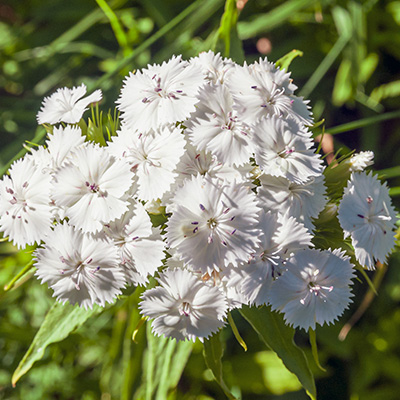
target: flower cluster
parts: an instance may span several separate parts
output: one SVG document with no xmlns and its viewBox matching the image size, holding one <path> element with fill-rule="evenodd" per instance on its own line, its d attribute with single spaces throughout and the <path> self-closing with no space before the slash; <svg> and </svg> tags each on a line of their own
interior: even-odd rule
<svg viewBox="0 0 400 400">
<path fill-rule="evenodd" d="M 338 216 L 345 238 L 350 236 L 355 252 L 355 259 L 340 249 L 314 249 L 315 221 L 328 204 L 323 161 L 314 149 L 310 127 L 313 121 L 308 102 L 295 94 L 296 88 L 289 73 L 264 59 L 242 66 L 209 51 L 187 61 L 177 56 L 160 65 L 151 65 L 126 77 L 117 103 L 121 124 L 104 147 L 89 140 L 80 121 L 89 104 L 102 100 L 99 90 L 85 98 L 86 86 L 60 90 L 45 99 L 36 119 L 50 130 L 46 142 L 13 164 L 0 183 L 0 229 L 17 247 L 38 244 L 34 254 L 37 277 L 50 286 L 58 300 L 89 308 L 111 302 L 129 285 L 147 285 L 153 276 L 159 284 L 145 291 L 139 306 L 143 315 L 152 319 L 153 333 L 181 340 L 203 340 L 224 326 L 229 311 L 245 304 L 258 306 L 268 304 L 282 312 L 288 324 L 306 329 L 333 322 L 350 305 L 355 260 L 368 269 L 374 268 L 374 261 L 384 262 L 394 246 L 395 213 L 386 188 L 374 175 L 363 170 L 373 162 L 371 153 L 355 157 L 346 169 L 351 177 L 338 208 Z M 150 215 L 159 213 L 164 217 L 163 229 L 153 226 Z"/>
</svg>

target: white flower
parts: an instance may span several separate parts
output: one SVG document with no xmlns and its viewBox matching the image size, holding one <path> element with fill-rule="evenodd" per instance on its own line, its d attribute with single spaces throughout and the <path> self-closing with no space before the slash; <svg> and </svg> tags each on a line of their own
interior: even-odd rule
<svg viewBox="0 0 400 400">
<path fill-rule="evenodd" d="M 168 126 L 158 129 L 153 134 L 137 136 L 133 131 L 125 126 L 123 126 L 117 137 L 113 137 L 113 141 L 109 146 L 110 153 L 127 161 L 135 172 L 138 186 L 136 194 L 141 200 L 148 201 L 154 200 L 161 197 L 169 190 L 171 185 L 177 177 L 176 168 L 179 161 L 183 154 L 186 141 L 179 128 Z"/>
<path fill-rule="evenodd" d="M 297 87 L 291 83 L 290 74 L 283 70 L 278 69 L 274 64 L 261 60 L 253 65 L 236 66 L 232 72 L 228 75 L 227 81 L 235 102 L 235 107 L 245 122 L 249 124 L 255 123 L 264 117 L 279 116 L 293 118 L 302 124 L 311 124 L 312 120 L 307 104 L 302 98 L 296 97 L 293 93 Z"/>
<path fill-rule="evenodd" d="M 286 259 L 292 256 L 294 252 L 312 245 L 311 241 L 312 237 L 304 226 L 286 213 L 286 215 L 261 212 L 259 226 L 261 231 L 259 248 L 254 253 L 249 263 L 240 266 L 242 279 L 239 284 L 240 290 L 248 299 L 250 304 L 254 304 L 258 306 L 267 303 L 269 291 L 274 279 L 280 276 Z"/>
<path fill-rule="evenodd" d="M 343 199 L 340 203 L 338 215 L 339 221 L 344 233 L 345 238 L 351 235 L 352 243 L 354 248 L 357 261 L 368 269 L 375 269 L 375 260 L 385 264 L 387 256 L 393 251 L 394 244 L 394 240 L 396 216 L 395 210 L 391 203 L 386 183 L 382 184 L 372 173 L 359 172 L 352 174 L 344 193 Z"/>
<path fill-rule="evenodd" d="M 204 81 L 199 67 L 182 61 L 181 56 L 174 57 L 160 65 L 149 65 L 147 69 L 130 74 L 125 80 L 118 102 L 118 108 L 121 112 L 121 120 L 131 129 L 145 132 L 151 129 L 155 129 L 166 124 L 173 124 L 178 121 L 183 121 L 195 110 L 196 96 L 199 87 Z"/>
<path fill-rule="evenodd" d="M 285 320 L 288 324 L 308 330 L 310 328 L 315 330 L 317 322 L 321 326 L 325 323 L 329 324 L 339 317 L 348 306 L 352 295 L 350 289 L 351 279 L 355 277 L 353 267 L 345 253 L 339 249 L 322 251 L 310 249 L 305 249 L 297 252 L 286 264 L 287 270 L 272 284 L 269 294 L 269 300 L 273 310 L 283 311 Z"/>
<path fill-rule="evenodd" d="M 81 83 L 81 86 L 70 89 L 65 87 L 58 90 L 50 96 L 45 98 L 43 101 L 41 109 L 37 115 L 37 120 L 39 124 L 43 124 L 47 123 L 53 125 L 62 122 L 73 124 L 78 123 L 90 104 L 100 101 L 102 97 L 101 90 L 97 90 L 87 97 L 83 98 L 87 90 L 85 85 Z"/>
<path fill-rule="evenodd" d="M 227 59 L 223 59 L 219 53 L 215 54 L 211 50 L 207 52 L 202 52 L 196 57 L 190 58 L 190 63 L 200 66 L 201 69 L 206 81 L 214 84 L 218 83 L 223 84 L 227 76 L 234 66 L 233 60 Z"/>
<path fill-rule="evenodd" d="M 28 156 L 14 162 L 9 171 L 9 176 L 5 175 L 0 182 L 0 231 L 4 233 L 4 236 L 8 236 L 18 248 L 39 243 L 50 229 L 52 221 L 52 217 L 50 203 L 50 175 L 42 172 L 42 169 L 37 167 L 32 156 Z"/>
<path fill-rule="evenodd" d="M 359 172 L 363 171 L 366 167 L 373 165 L 374 161 L 374 153 L 371 151 L 364 151 L 362 152 L 353 154 L 350 158 L 349 163 L 350 161 L 350 171 L 353 172 Z"/>
<path fill-rule="evenodd" d="M 70 126 L 64 127 L 60 126 L 59 128 L 55 127 L 52 133 L 48 135 L 48 140 L 46 140 L 46 145 L 52 159 L 52 170 L 55 171 L 60 167 L 68 160 L 70 155 L 76 148 L 81 147 L 85 143 L 85 139 L 82 135 L 82 130 L 78 127 Z"/>
<path fill-rule="evenodd" d="M 218 288 L 208 286 L 189 271 L 180 269 L 165 270 L 158 279 L 160 286 L 146 291 L 142 296 L 143 300 L 139 305 L 143 315 L 153 318 L 152 324 L 153 332 L 158 336 L 162 335 L 179 340 L 194 340 L 197 338 L 202 341 L 225 325 L 224 320 L 227 310 L 226 300 Z"/>
<path fill-rule="evenodd" d="M 116 248 L 106 241 L 98 240 L 84 234 L 65 223 L 55 226 L 53 231 L 46 238 L 46 243 L 43 248 L 37 249 L 34 254 L 36 260 L 35 265 L 37 269 L 35 274 L 42 282 L 46 282 L 54 291 L 54 296 L 62 303 L 68 301 L 72 304 L 78 303 L 82 307 L 91 309 L 94 303 L 104 306 L 106 302 L 111 303 L 116 296 L 122 293 L 121 290 L 125 285 L 124 271 L 118 266 L 118 257 Z"/>
<path fill-rule="evenodd" d="M 217 181 L 201 176 L 197 176 L 185 182 L 183 186 L 178 189 L 173 200 L 174 206 L 173 213 L 168 222 L 167 233 L 167 241 L 170 247 L 175 248 L 178 255 L 194 269 L 199 269 L 203 272 L 210 272 L 214 269 L 218 270 L 231 262 L 235 267 L 239 263 L 247 260 L 258 243 L 258 230 L 256 226 L 259 208 L 256 204 L 256 196 L 247 188 L 236 184 L 220 186 Z"/>
<path fill-rule="evenodd" d="M 189 135 L 191 143 L 200 150 L 207 150 L 217 157 L 220 162 L 230 165 L 234 164 L 241 165 L 248 162 L 253 152 L 253 147 L 251 139 L 251 131 L 249 127 L 240 121 L 240 116 L 232 109 L 233 101 L 230 92 L 226 86 L 218 85 L 207 85 L 203 87 L 198 96 L 199 100 L 196 111 L 185 124 L 187 128 L 185 132 Z"/>
<path fill-rule="evenodd" d="M 187 143 L 185 152 L 177 166 L 177 170 L 178 176 L 175 182 L 176 187 L 181 186 L 185 180 L 197 175 L 207 176 L 211 178 L 215 178 L 222 183 L 231 183 L 235 180 L 237 184 L 245 184 L 249 186 L 253 178 L 252 174 L 253 166 L 249 163 L 239 167 L 232 165 L 230 166 L 218 161 L 217 158 L 210 153 L 203 150 L 199 150 L 195 147 Z"/>
<path fill-rule="evenodd" d="M 70 161 L 58 170 L 55 176 L 52 195 L 57 206 L 66 207 L 65 214 L 73 225 L 87 233 L 94 233 L 100 231 L 104 223 L 108 223 L 120 217 L 129 208 L 124 196 L 131 186 L 133 177 L 129 164 L 122 160 L 117 160 L 107 152 L 106 148 L 96 146 L 90 143 L 85 146 L 75 149 Z"/>
<path fill-rule="evenodd" d="M 315 228 L 311 219 L 317 218 L 319 214 L 325 207 L 327 200 L 325 193 L 326 189 L 324 185 L 324 177 L 320 176 L 312 179 L 302 184 L 292 182 L 285 178 L 262 174 L 259 178 L 261 184 L 258 188 L 258 201 L 265 211 L 272 210 L 283 214 L 287 212 L 301 222 L 311 231 Z"/>
<path fill-rule="evenodd" d="M 132 202 L 128 211 L 120 219 L 105 225 L 104 231 L 108 237 L 112 238 L 118 249 L 121 265 L 126 272 L 127 282 L 137 285 L 147 284 L 149 275 L 153 275 L 162 264 L 162 259 L 165 257 L 164 252 L 165 244 L 161 241 L 161 237 L 152 226 L 151 221 L 142 204 L 138 202 Z"/>
<path fill-rule="evenodd" d="M 255 158 L 257 163 L 264 172 L 274 176 L 284 177 L 295 183 L 303 183 L 307 181 L 312 177 L 320 176 L 323 170 L 322 161 L 319 155 L 315 153 L 311 148 L 313 144 L 311 138 L 298 134 L 302 129 L 300 125 L 293 120 L 286 120 L 274 116 L 267 119 L 263 119 L 253 126 L 254 132 L 254 141 L 256 145 L 255 152 Z"/>
</svg>

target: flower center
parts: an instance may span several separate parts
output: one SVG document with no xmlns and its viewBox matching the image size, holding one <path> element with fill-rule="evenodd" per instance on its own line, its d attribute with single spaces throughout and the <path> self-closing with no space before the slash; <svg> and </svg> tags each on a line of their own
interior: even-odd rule
<svg viewBox="0 0 400 400">
<path fill-rule="evenodd" d="M 184 301 L 180 306 L 179 308 L 179 312 L 181 316 L 183 316 L 188 317 L 191 312 L 191 307 L 189 303 Z"/>
</svg>

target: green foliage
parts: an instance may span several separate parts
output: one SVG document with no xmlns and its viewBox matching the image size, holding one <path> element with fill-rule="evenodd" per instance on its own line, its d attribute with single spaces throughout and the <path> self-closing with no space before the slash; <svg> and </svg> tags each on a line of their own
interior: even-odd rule
<svg viewBox="0 0 400 400">
<path fill-rule="evenodd" d="M 208 339 L 204 341 L 204 356 L 207 367 L 210 368 L 217 382 L 223 390 L 227 397 L 231 399 L 235 400 L 236 398 L 232 393 L 224 381 L 223 376 L 222 365 L 223 349 L 220 336 L 222 332 L 218 332 L 212 336 Z"/>
<path fill-rule="evenodd" d="M 243 306 L 240 312 L 258 334 L 267 347 L 274 351 L 283 362 L 288 370 L 295 374 L 305 389 L 312 400 L 316 400 L 316 389 L 313 375 L 309 367 L 307 359 L 301 349 L 293 342 L 294 334 L 294 329 L 286 325 L 281 315 L 271 311 L 264 306 L 259 308 Z"/>
<path fill-rule="evenodd" d="M 47 314 L 45 319 L 26 353 L 14 373 L 12 379 L 13 387 L 20 378 L 30 370 L 34 363 L 42 358 L 47 347 L 51 344 L 63 340 L 72 332 L 85 322 L 89 318 L 94 315 L 99 314 L 104 309 L 96 305 L 90 310 L 86 310 L 77 306 L 66 305 L 56 302 Z"/>
</svg>

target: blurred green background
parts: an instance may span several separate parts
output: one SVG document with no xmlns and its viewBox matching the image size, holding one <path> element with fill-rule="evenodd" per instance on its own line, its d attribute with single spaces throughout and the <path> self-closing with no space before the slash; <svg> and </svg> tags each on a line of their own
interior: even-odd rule
<svg viewBox="0 0 400 400">
<path fill-rule="evenodd" d="M 36 125 L 36 116 L 43 98 L 62 86 L 76 86 L 83 82 L 92 90 L 102 88 L 104 95 L 103 110 L 114 107 L 126 72 L 169 59 L 174 54 L 181 54 L 187 59 L 211 47 L 224 10 L 224 0 L 144 0 L 140 1 L 68 0 L 3 0 L 0 4 L 0 167 L 5 167 L 21 149 L 24 142 L 32 139 L 44 129 Z M 266 56 L 273 62 L 293 49 L 302 50 L 303 56 L 292 61 L 290 69 L 299 94 L 310 99 L 316 121 L 324 118 L 326 131 L 333 131 L 335 149 L 374 150 L 376 170 L 390 182 L 394 202 L 399 210 L 400 178 L 400 1 L 278 0 L 243 0 L 237 2 L 240 12 L 237 28 L 247 62 Z M 139 317 L 132 296 L 119 302 L 85 324 L 64 341 L 49 347 L 41 361 L 12 388 L 11 376 L 30 344 L 53 300 L 50 292 L 34 278 L 27 283 L 21 282 L 11 292 L 0 291 L 0 399 L 14 400 L 71 399 L 98 400 L 131 399 L 141 382 L 144 328 L 139 332 L 138 345 L 131 341 L 131 335 Z M 379 292 L 343 342 L 338 339 L 339 331 L 361 305 L 368 285 L 356 282 L 354 303 L 334 327 L 317 328 L 320 361 L 327 369 L 326 374 L 318 370 L 312 361 L 307 336 L 300 332 L 295 339 L 308 353 L 311 366 L 317 376 L 318 399 L 383 400 L 398 400 L 400 391 L 400 255 L 396 252 L 391 258 L 387 271 L 383 268 L 377 278 L 383 278 Z M 225 329 L 224 373 L 227 384 L 244 399 L 300 400 L 308 398 L 296 380 L 261 342 L 242 317 L 234 312 L 233 317 L 249 348 L 246 354 L 238 344 L 229 329 Z M 202 346 L 196 343 L 177 389 L 170 395 L 169 399 L 224 399 L 224 395 L 207 370 L 202 355 Z M 18 253 L 11 245 L 2 243 L 1 248 L 0 285 L 4 286 L 31 259 L 28 251 Z M 354 129 L 340 127 L 355 122 Z M 240 63 L 240 51 L 232 55 Z"/>
</svg>

